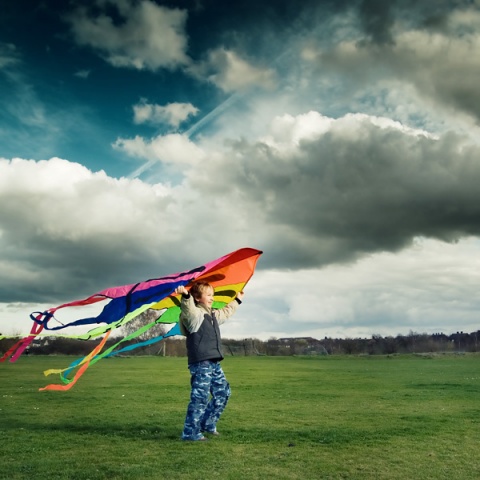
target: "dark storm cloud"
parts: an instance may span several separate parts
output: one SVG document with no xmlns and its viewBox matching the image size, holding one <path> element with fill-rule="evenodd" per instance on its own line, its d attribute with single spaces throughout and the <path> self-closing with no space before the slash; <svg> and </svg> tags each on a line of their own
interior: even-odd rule
<svg viewBox="0 0 480 480">
<path fill-rule="evenodd" d="M 362 28 L 368 39 L 373 43 L 380 45 L 391 44 L 395 43 L 394 35 L 392 29 L 397 21 L 406 22 L 410 25 L 435 30 L 443 30 L 448 22 L 448 15 L 453 12 L 474 6 L 474 2 L 470 0 L 392 0 L 388 1 L 376 0 L 359 0 L 358 3 L 354 1 L 348 3 L 357 11 Z"/>
<path fill-rule="evenodd" d="M 416 236 L 430 237 L 451 242 L 464 236 L 480 234 L 480 193 L 478 186 L 480 179 L 480 150 L 477 146 L 465 144 L 463 139 L 453 134 L 444 135 L 439 140 L 420 135 L 407 134 L 396 128 L 381 128 L 365 120 L 356 120 L 353 132 L 348 129 L 334 129 L 313 140 L 303 140 L 296 151 L 287 155 L 275 147 L 259 143 L 250 145 L 238 144 L 235 149 L 236 158 L 241 154 L 242 160 L 234 170 L 235 184 L 246 204 L 244 212 L 259 222 L 251 227 L 263 233 L 264 242 L 263 249 L 270 252 L 271 265 L 293 268 L 318 266 L 357 259 L 363 255 L 384 251 L 397 251 L 409 245 Z"/>
<path fill-rule="evenodd" d="M 359 6 L 359 17 L 366 34 L 370 37 L 373 43 L 382 44 L 389 44 L 393 43 L 393 38 L 390 31 L 394 21 L 394 18 L 392 10 L 393 3 L 380 0 L 361 0 Z"/>
<path fill-rule="evenodd" d="M 338 89 L 343 92 L 345 98 L 360 97 L 376 97 L 381 89 L 393 92 L 414 90 L 416 99 L 404 97 L 405 103 L 419 103 L 418 108 L 437 116 L 441 110 L 443 115 L 461 115 L 478 122 L 480 118 L 480 96 L 476 81 L 480 71 L 480 62 L 477 53 L 480 43 L 479 29 L 480 21 L 479 11 L 469 2 L 441 2 L 434 4 L 427 1 L 416 4 L 396 2 L 380 7 L 373 0 L 366 0 L 359 5 L 359 15 L 364 30 L 349 38 L 332 45 L 324 45 L 318 50 L 318 73 L 321 77 L 337 79 Z"/>
</svg>

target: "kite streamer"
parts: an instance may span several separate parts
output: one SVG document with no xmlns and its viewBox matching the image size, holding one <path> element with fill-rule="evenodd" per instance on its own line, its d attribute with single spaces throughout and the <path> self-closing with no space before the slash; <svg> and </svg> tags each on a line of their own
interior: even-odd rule
<svg viewBox="0 0 480 480">
<path fill-rule="evenodd" d="M 180 295 L 175 295 L 176 288 L 183 285 L 188 289 L 192 281 L 207 281 L 214 287 L 214 301 L 213 308 L 220 308 L 234 299 L 237 293 L 241 291 L 253 275 L 258 259 L 263 252 L 250 248 L 243 248 L 194 269 L 133 284 L 105 289 L 82 300 L 77 300 L 54 307 L 42 312 L 34 312 L 30 315 L 33 325 L 29 334 L 20 340 L 5 353 L 0 362 L 10 359 L 14 363 L 19 357 L 42 331 L 58 331 L 68 327 L 95 325 L 100 325 L 81 335 L 68 335 L 72 338 L 87 340 L 103 336 L 101 342 L 85 357 L 75 361 L 65 369 L 44 371 L 46 376 L 58 372 L 63 385 L 49 385 L 39 390 L 69 390 L 88 368 L 103 358 L 109 357 L 158 342 L 172 336 L 181 334 L 178 323 L 180 312 Z M 102 351 L 110 334 L 113 330 L 123 326 L 148 309 L 158 310 L 162 313 L 155 321 L 142 326 L 134 332 L 121 339 L 112 346 Z M 49 324 L 59 309 L 85 306 L 108 301 L 98 316 L 79 319 L 69 323 L 53 326 Z M 124 346 L 122 344 L 138 337 L 159 323 L 166 324 L 174 324 L 166 334 L 149 339 L 145 341 Z M 73 378 L 68 378 L 76 370 Z"/>
</svg>

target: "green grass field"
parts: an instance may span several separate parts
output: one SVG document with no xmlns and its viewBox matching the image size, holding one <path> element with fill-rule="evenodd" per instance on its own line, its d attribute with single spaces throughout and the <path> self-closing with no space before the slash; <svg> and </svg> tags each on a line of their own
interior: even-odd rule
<svg viewBox="0 0 480 480">
<path fill-rule="evenodd" d="M 142 357 L 105 359 L 91 368 L 70 392 L 38 392 L 38 388 L 56 381 L 57 377 L 43 377 L 43 369 L 66 367 L 72 359 L 64 357 L 26 357 L 13 364 L 0 364 L 0 479 L 232 479 L 480 479 L 480 355 L 446 355 L 441 356 L 345 357 L 229 357 L 222 364 L 234 392 L 218 427 L 223 435 L 206 443 L 182 442 L 180 436 L 189 395 L 189 377 L 185 358 Z"/>
</svg>

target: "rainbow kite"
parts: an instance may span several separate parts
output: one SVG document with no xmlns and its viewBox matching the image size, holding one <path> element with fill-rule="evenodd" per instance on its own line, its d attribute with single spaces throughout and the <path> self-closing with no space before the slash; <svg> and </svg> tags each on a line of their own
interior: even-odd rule
<svg viewBox="0 0 480 480">
<path fill-rule="evenodd" d="M 104 358 L 158 342 L 168 337 L 181 334 L 178 323 L 180 311 L 180 295 L 175 295 L 175 289 L 182 285 L 188 287 L 194 281 L 207 281 L 214 287 L 215 292 L 213 308 L 220 308 L 234 299 L 237 293 L 241 291 L 253 275 L 257 261 L 262 252 L 251 248 L 243 248 L 197 268 L 183 272 L 145 281 L 139 283 L 106 289 L 84 299 L 60 305 L 43 312 L 34 312 L 30 316 L 34 323 L 29 335 L 17 342 L 0 360 L 2 362 L 9 358 L 14 363 L 42 330 L 55 331 L 74 326 L 101 325 L 76 338 L 87 340 L 105 335 L 100 343 L 85 357 L 74 362 L 68 367 L 62 370 L 46 370 L 45 375 L 59 372 L 63 385 L 49 385 L 39 390 L 68 390 L 74 385 L 89 366 Z M 51 327 L 48 322 L 53 319 L 56 311 L 64 308 L 84 306 L 104 301 L 110 299 L 97 317 L 79 319 L 64 325 Z M 109 336 L 113 330 L 126 324 L 148 309 L 164 311 L 155 321 L 145 325 L 123 338 L 114 345 L 102 351 Z M 158 323 L 174 325 L 166 334 L 138 343 L 123 347 L 120 345 L 141 335 Z M 67 378 L 77 367 L 78 369 L 72 378 Z"/>
</svg>

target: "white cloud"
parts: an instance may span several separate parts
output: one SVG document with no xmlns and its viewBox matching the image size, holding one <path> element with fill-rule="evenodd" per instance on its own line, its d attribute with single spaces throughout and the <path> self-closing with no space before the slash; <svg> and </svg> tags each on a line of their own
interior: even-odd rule
<svg viewBox="0 0 480 480">
<path fill-rule="evenodd" d="M 4 68 L 10 65 L 17 63 L 19 60 L 19 54 L 14 44 L 8 43 L 4 43 L 0 42 L 0 69 Z"/>
<path fill-rule="evenodd" d="M 269 68 L 262 68 L 254 66 L 239 56 L 235 51 L 219 48 L 208 52 L 207 60 L 190 66 L 190 72 L 197 77 L 206 79 L 221 89 L 226 92 L 231 92 L 240 91 L 250 87 L 260 87 L 268 89 L 273 87 L 275 83 L 275 74 L 273 70 Z"/>
<path fill-rule="evenodd" d="M 76 240 L 98 236 L 122 234 L 135 239 L 141 224 L 149 225 L 148 215 L 137 211 L 139 202 L 146 209 L 168 203 L 169 191 L 161 185 L 152 187 L 140 182 L 108 177 L 103 171 L 93 173 L 81 165 L 57 158 L 53 158 L 49 160 L 39 161 L 17 159 L 0 161 L 0 192 L 3 204 L 1 211 L 2 224 L 11 227 L 5 229 L 10 237 L 16 230 L 27 235 L 26 240 L 32 240 L 37 236 L 49 239 Z M 130 224 L 130 234 L 125 231 L 125 224 Z M 113 214 L 114 220 L 109 219 Z"/>
<path fill-rule="evenodd" d="M 89 46 L 99 51 L 106 61 L 117 67 L 126 67 L 138 69 L 156 70 L 160 68 L 174 69 L 190 63 L 186 54 L 187 40 L 185 32 L 185 25 L 187 14 L 185 10 L 171 9 L 157 5 L 149 0 L 144 0 L 137 2 L 126 0 L 121 2 L 105 1 L 96 1 L 99 7 L 108 5 L 117 9 L 123 20 L 121 23 L 116 23 L 106 12 L 94 17 L 88 13 L 88 9 L 83 7 L 79 8 L 67 18 L 71 26 L 74 37 L 78 44 Z"/>
<path fill-rule="evenodd" d="M 134 139 L 117 139 L 113 146 L 117 149 L 123 151 L 130 156 L 142 159 L 159 162 L 163 164 L 182 167 L 183 166 L 196 164 L 204 158 L 205 154 L 196 144 L 189 140 L 187 136 L 180 134 L 170 134 L 156 137 L 149 141 L 137 135 Z"/>
<path fill-rule="evenodd" d="M 86 79 L 90 76 L 91 72 L 90 70 L 80 70 L 76 72 L 75 72 L 74 76 L 75 76 L 82 79 Z"/>
<path fill-rule="evenodd" d="M 188 41 L 185 29 L 188 11 L 160 6 L 149 0 L 113 2 L 112 0 L 96 0 L 97 6 L 104 9 L 108 6 L 114 6 L 124 21 L 119 23 L 106 13 L 93 16 L 86 7 L 80 7 L 66 18 L 70 25 L 75 41 L 80 45 L 92 47 L 108 62 L 115 67 L 127 67 L 141 70 L 145 69 L 155 71 L 162 68 L 173 70 L 180 68 L 200 80 L 210 82 L 225 92 L 232 92 L 251 87 L 273 88 L 275 81 L 275 74 L 272 69 L 254 66 L 235 52 L 221 47 L 208 51 L 206 60 L 195 63 L 187 54 Z M 164 112 L 159 112 L 162 118 Z"/>
<path fill-rule="evenodd" d="M 164 123 L 176 128 L 188 118 L 197 114 L 199 110 L 195 106 L 190 103 L 181 103 L 173 102 L 166 105 L 165 106 L 147 103 L 144 99 L 141 102 L 133 106 L 134 114 L 134 122 L 137 124 L 147 123 L 154 124 L 160 124 Z"/>
<path fill-rule="evenodd" d="M 326 117 L 315 111 L 310 112 L 296 116 L 287 114 L 274 118 L 270 129 L 270 134 L 261 139 L 266 143 L 272 145 L 281 146 L 288 149 L 288 145 L 297 148 L 301 140 L 312 140 L 319 137 L 329 130 L 333 122 L 333 119 Z"/>
</svg>

